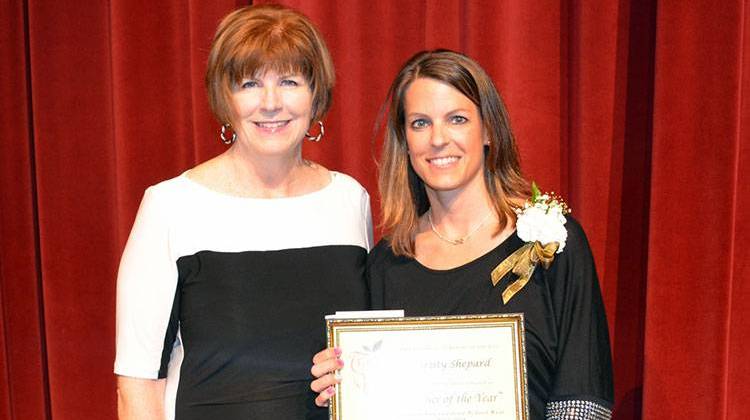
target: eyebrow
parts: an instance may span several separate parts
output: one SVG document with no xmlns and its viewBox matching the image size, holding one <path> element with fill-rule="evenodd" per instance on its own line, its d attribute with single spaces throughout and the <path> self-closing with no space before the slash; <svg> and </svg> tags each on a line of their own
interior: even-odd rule
<svg viewBox="0 0 750 420">
<path fill-rule="evenodd" d="M 465 108 L 456 108 L 445 113 L 444 115 L 448 115 L 457 113 L 462 112 L 466 112 L 466 113 L 470 112 L 470 110 Z M 414 112 L 406 114 L 406 117 L 423 116 L 427 116 L 426 114 L 419 112 Z"/>
<path fill-rule="evenodd" d="M 296 77 L 305 78 L 303 73 L 301 72 L 292 72 L 288 73 L 278 74 L 278 77 L 283 79 L 284 78 Z M 255 74 L 243 76 L 242 80 L 248 79 L 249 80 L 256 80 L 261 79 L 264 75 L 266 73 L 257 73 Z"/>
</svg>

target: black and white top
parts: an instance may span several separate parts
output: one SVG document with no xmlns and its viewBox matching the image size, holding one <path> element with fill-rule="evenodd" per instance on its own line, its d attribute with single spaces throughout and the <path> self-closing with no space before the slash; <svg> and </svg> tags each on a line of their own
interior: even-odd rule
<svg viewBox="0 0 750 420">
<path fill-rule="evenodd" d="M 604 420 L 610 418 L 613 399 L 613 380 L 607 322 L 592 255 L 582 227 L 569 216 L 566 225 L 568 237 L 564 251 L 556 256 L 549 270 L 538 266 L 530 281 L 504 306 L 501 293 L 517 276 L 510 272 L 494 287 L 491 282 L 491 272 L 498 264 L 524 244 L 515 233 L 490 252 L 464 265 L 448 270 L 434 270 L 424 266 L 414 259 L 394 256 L 387 241 L 382 241 L 371 251 L 367 270 L 373 309 L 404 309 L 407 316 L 457 315 L 495 313 L 524 313 L 529 410 L 531 419 L 578 420 Z"/>
<path fill-rule="evenodd" d="M 321 190 L 301 196 L 271 199 L 243 198 L 218 193 L 190 180 L 186 174 L 147 188 L 121 261 L 117 291 L 117 348 L 115 374 L 139 378 L 167 378 L 166 407 L 168 420 L 273 418 L 278 419 L 327 418 L 327 411 L 315 408 L 309 387 L 311 356 L 325 346 L 324 315 L 340 310 L 363 310 L 369 305 L 364 276 L 365 259 L 373 237 L 368 193 L 351 177 L 331 171 L 331 182 Z"/>
</svg>

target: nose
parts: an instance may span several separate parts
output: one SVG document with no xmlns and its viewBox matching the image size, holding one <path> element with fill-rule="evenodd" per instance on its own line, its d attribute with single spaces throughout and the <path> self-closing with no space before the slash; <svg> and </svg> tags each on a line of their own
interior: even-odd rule
<svg viewBox="0 0 750 420">
<path fill-rule="evenodd" d="M 272 113 L 278 111 L 280 107 L 281 102 L 279 97 L 279 93 L 275 86 L 266 86 L 263 92 L 263 96 L 261 100 L 261 111 L 268 113 Z"/>
<path fill-rule="evenodd" d="M 448 134 L 442 124 L 434 124 L 431 131 L 430 136 L 430 144 L 434 147 L 441 147 L 449 143 L 449 138 Z"/>
</svg>

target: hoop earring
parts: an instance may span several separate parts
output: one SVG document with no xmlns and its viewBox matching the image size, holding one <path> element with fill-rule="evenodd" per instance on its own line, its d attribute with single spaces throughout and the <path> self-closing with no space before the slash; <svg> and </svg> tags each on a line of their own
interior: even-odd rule
<svg viewBox="0 0 750 420">
<path fill-rule="evenodd" d="M 305 134 L 305 138 L 313 142 L 318 142 L 323 138 L 325 130 L 324 129 L 324 125 L 322 121 L 318 120 L 317 122 L 319 125 L 320 130 L 318 135 L 314 136 L 309 133 L 309 129 Z"/>
<path fill-rule="evenodd" d="M 227 129 L 231 129 L 231 124 L 228 123 L 221 125 L 220 138 L 223 144 L 227 145 L 231 145 L 232 144 L 236 141 L 236 137 L 237 137 L 236 133 L 232 130 L 232 134 L 231 138 L 227 138 L 226 135 Z"/>
</svg>

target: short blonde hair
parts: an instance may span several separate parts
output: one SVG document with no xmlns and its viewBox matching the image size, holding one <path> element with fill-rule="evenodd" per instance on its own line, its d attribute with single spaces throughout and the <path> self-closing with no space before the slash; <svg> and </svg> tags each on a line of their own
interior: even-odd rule
<svg viewBox="0 0 750 420">
<path fill-rule="evenodd" d="M 392 249 L 396 255 L 414 256 L 414 240 L 419 224 L 419 217 L 430 208 L 424 182 L 418 177 L 409 160 L 405 127 L 404 97 L 411 83 L 418 78 L 430 78 L 449 85 L 458 90 L 475 104 L 480 112 L 484 132 L 489 143 L 485 148 L 484 171 L 484 182 L 499 219 L 501 229 L 516 216 L 513 209 L 516 205 L 515 200 L 528 197 L 530 193 L 528 182 L 522 176 L 518 154 L 505 105 L 491 79 L 477 63 L 465 55 L 447 50 L 417 52 L 402 68 L 392 84 L 384 107 L 389 108 L 379 174 L 382 214 L 382 228 L 390 240 Z"/>
<path fill-rule="evenodd" d="M 311 88 L 313 99 L 312 121 L 322 119 L 330 107 L 335 76 L 332 60 L 322 36 L 306 16 L 296 11 L 280 5 L 270 4 L 243 7 L 227 15 L 218 26 L 209 55 L 205 82 L 207 89 L 210 108 L 220 123 L 231 123 L 235 117 L 231 97 L 233 88 L 242 82 L 243 78 L 256 75 L 271 70 L 281 73 L 301 73 Z"/>
</svg>

